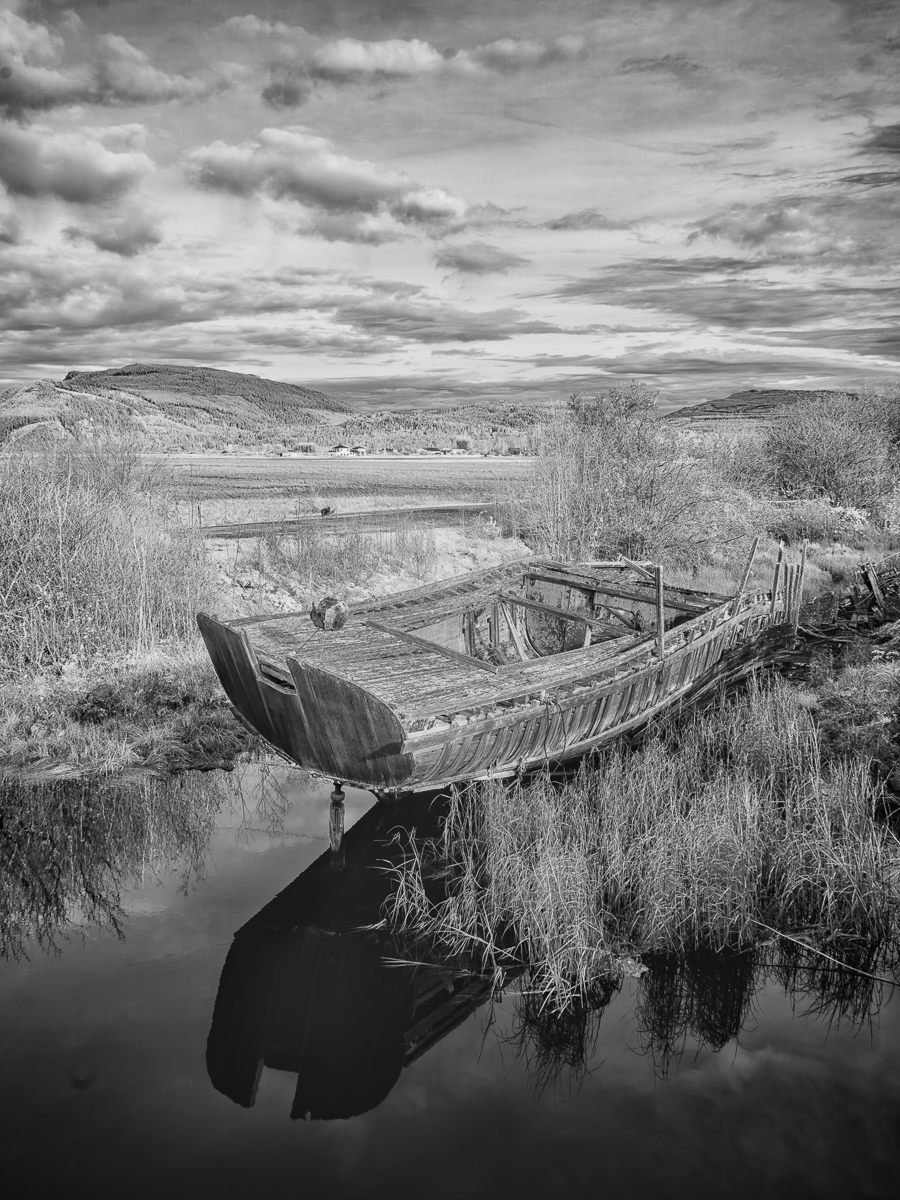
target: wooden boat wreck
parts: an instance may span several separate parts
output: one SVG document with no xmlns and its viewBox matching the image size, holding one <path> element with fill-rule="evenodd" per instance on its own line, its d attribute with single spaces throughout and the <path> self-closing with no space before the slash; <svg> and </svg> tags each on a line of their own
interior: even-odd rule
<svg viewBox="0 0 900 1200">
<path fill-rule="evenodd" d="M 750 562 L 737 592 L 729 596 L 666 585 L 658 566 L 621 561 L 566 564 L 535 557 L 353 606 L 342 629 L 310 633 L 309 613 L 218 620 L 200 613 L 197 620 L 214 666 L 235 711 L 245 724 L 296 763 L 339 781 L 368 788 L 379 794 L 441 788 L 453 782 L 505 776 L 576 757 L 639 727 L 656 714 L 778 656 L 797 632 L 804 566 L 777 562 L 771 591 L 747 590 Z"/>
</svg>

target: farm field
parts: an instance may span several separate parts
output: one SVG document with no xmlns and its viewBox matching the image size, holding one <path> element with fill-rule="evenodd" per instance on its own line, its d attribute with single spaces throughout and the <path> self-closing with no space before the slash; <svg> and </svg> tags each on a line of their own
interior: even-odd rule
<svg viewBox="0 0 900 1200">
<path fill-rule="evenodd" d="M 173 477 L 174 488 L 181 499 L 204 502 L 204 520 L 276 519 L 293 515 L 299 507 L 307 511 L 337 504 L 341 510 L 433 502 L 485 501 L 500 498 L 530 471 L 534 460 L 526 456 L 502 458 L 463 457 L 333 458 L 286 458 L 251 456 L 211 456 L 169 455 L 162 458 Z M 249 507 L 220 503 L 229 501 L 253 502 Z"/>
</svg>

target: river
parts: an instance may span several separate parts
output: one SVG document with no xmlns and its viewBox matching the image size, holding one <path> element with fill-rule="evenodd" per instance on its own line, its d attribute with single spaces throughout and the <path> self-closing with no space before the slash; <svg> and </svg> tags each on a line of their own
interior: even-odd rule
<svg viewBox="0 0 900 1200">
<path fill-rule="evenodd" d="M 346 791 L 346 839 L 340 856 L 328 850 L 329 788 L 290 770 L 249 768 L 195 782 L 211 796 L 206 823 L 186 824 L 182 807 L 104 843 L 90 858 L 82 846 L 61 922 L 49 919 L 47 885 L 24 891 L 13 875 L 33 868 L 35 851 L 4 851 L 7 961 L 0 965 L 0 1160 L 11 1195 L 349 1197 L 556 1197 L 577 1189 L 606 1196 L 791 1197 L 894 1197 L 900 1178 L 900 998 L 881 986 L 770 948 L 745 956 L 652 960 L 646 974 L 599 992 L 585 1009 L 562 1021 L 534 1010 L 512 979 L 499 999 L 462 961 L 414 967 L 384 963 L 396 950 L 385 933 L 357 931 L 376 915 L 386 877 L 373 869 L 397 820 L 429 829 L 429 807 L 386 810 L 365 792 Z"/>
</svg>

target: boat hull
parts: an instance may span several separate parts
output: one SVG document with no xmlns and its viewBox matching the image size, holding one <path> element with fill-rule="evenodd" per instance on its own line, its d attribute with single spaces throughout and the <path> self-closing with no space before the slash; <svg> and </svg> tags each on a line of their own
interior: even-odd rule
<svg viewBox="0 0 900 1200">
<path fill-rule="evenodd" d="M 707 692 L 778 660 L 794 643 L 795 635 L 780 597 L 759 596 L 729 603 L 673 638 L 662 658 L 651 644 L 619 674 L 612 663 L 602 672 L 512 703 L 457 717 L 421 730 L 407 730 L 395 711 L 366 690 L 318 666 L 288 657 L 291 685 L 262 668 L 245 631 L 201 614 L 197 619 L 217 674 L 237 713 L 250 728 L 300 766 L 382 793 L 435 789 L 466 780 L 501 777 L 577 757 L 637 729 L 664 710 L 695 701 Z"/>
</svg>

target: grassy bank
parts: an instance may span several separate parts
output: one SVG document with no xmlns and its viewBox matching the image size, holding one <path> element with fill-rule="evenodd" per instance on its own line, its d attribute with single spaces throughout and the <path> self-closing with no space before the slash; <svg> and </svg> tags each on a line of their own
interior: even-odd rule
<svg viewBox="0 0 900 1200">
<path fill-rule="evenodd" d="M 135 448 L 120 443 L 79 445 L 57 453 L 0 459 L 0 778 L 40 780 L 113 775 L 124 770 L 157 773 L 230 762 L 249 740 L 231 718 L 196 634 L 195 611 L 212 603 L 213 579 L 200 541 L 177 527 L 168 479 L 157 467 L 147 465 Z"/>
<path fill-rule="evenodd" d="M 812 712 L 817 701 L 777 679 L 683 722 L 657 729 L 637 752 L 614 748 L 562 786 L 545 777 L 528 785 L 477 784 L 454 795 L 441 843 L 414 848 L 398 879 L 389 920 L 450 953 L 478 950 L 492 963 L 528 963 L 532 988 L 556 1008 L 564 1008 L 606 976 L 619 974 L 636 955 L 703 949 L 745 949 L 770 938 L 774 931 L 839 946 L 842 939 L 876 944 L 900 935 L 900 842 L 878 815 L 879 788 L 873 784 L 871 756 L 823 741 Z M 887 709 L 896 708 L 897 680 L 894 674 L 881 697 Z"/>
</svg>

